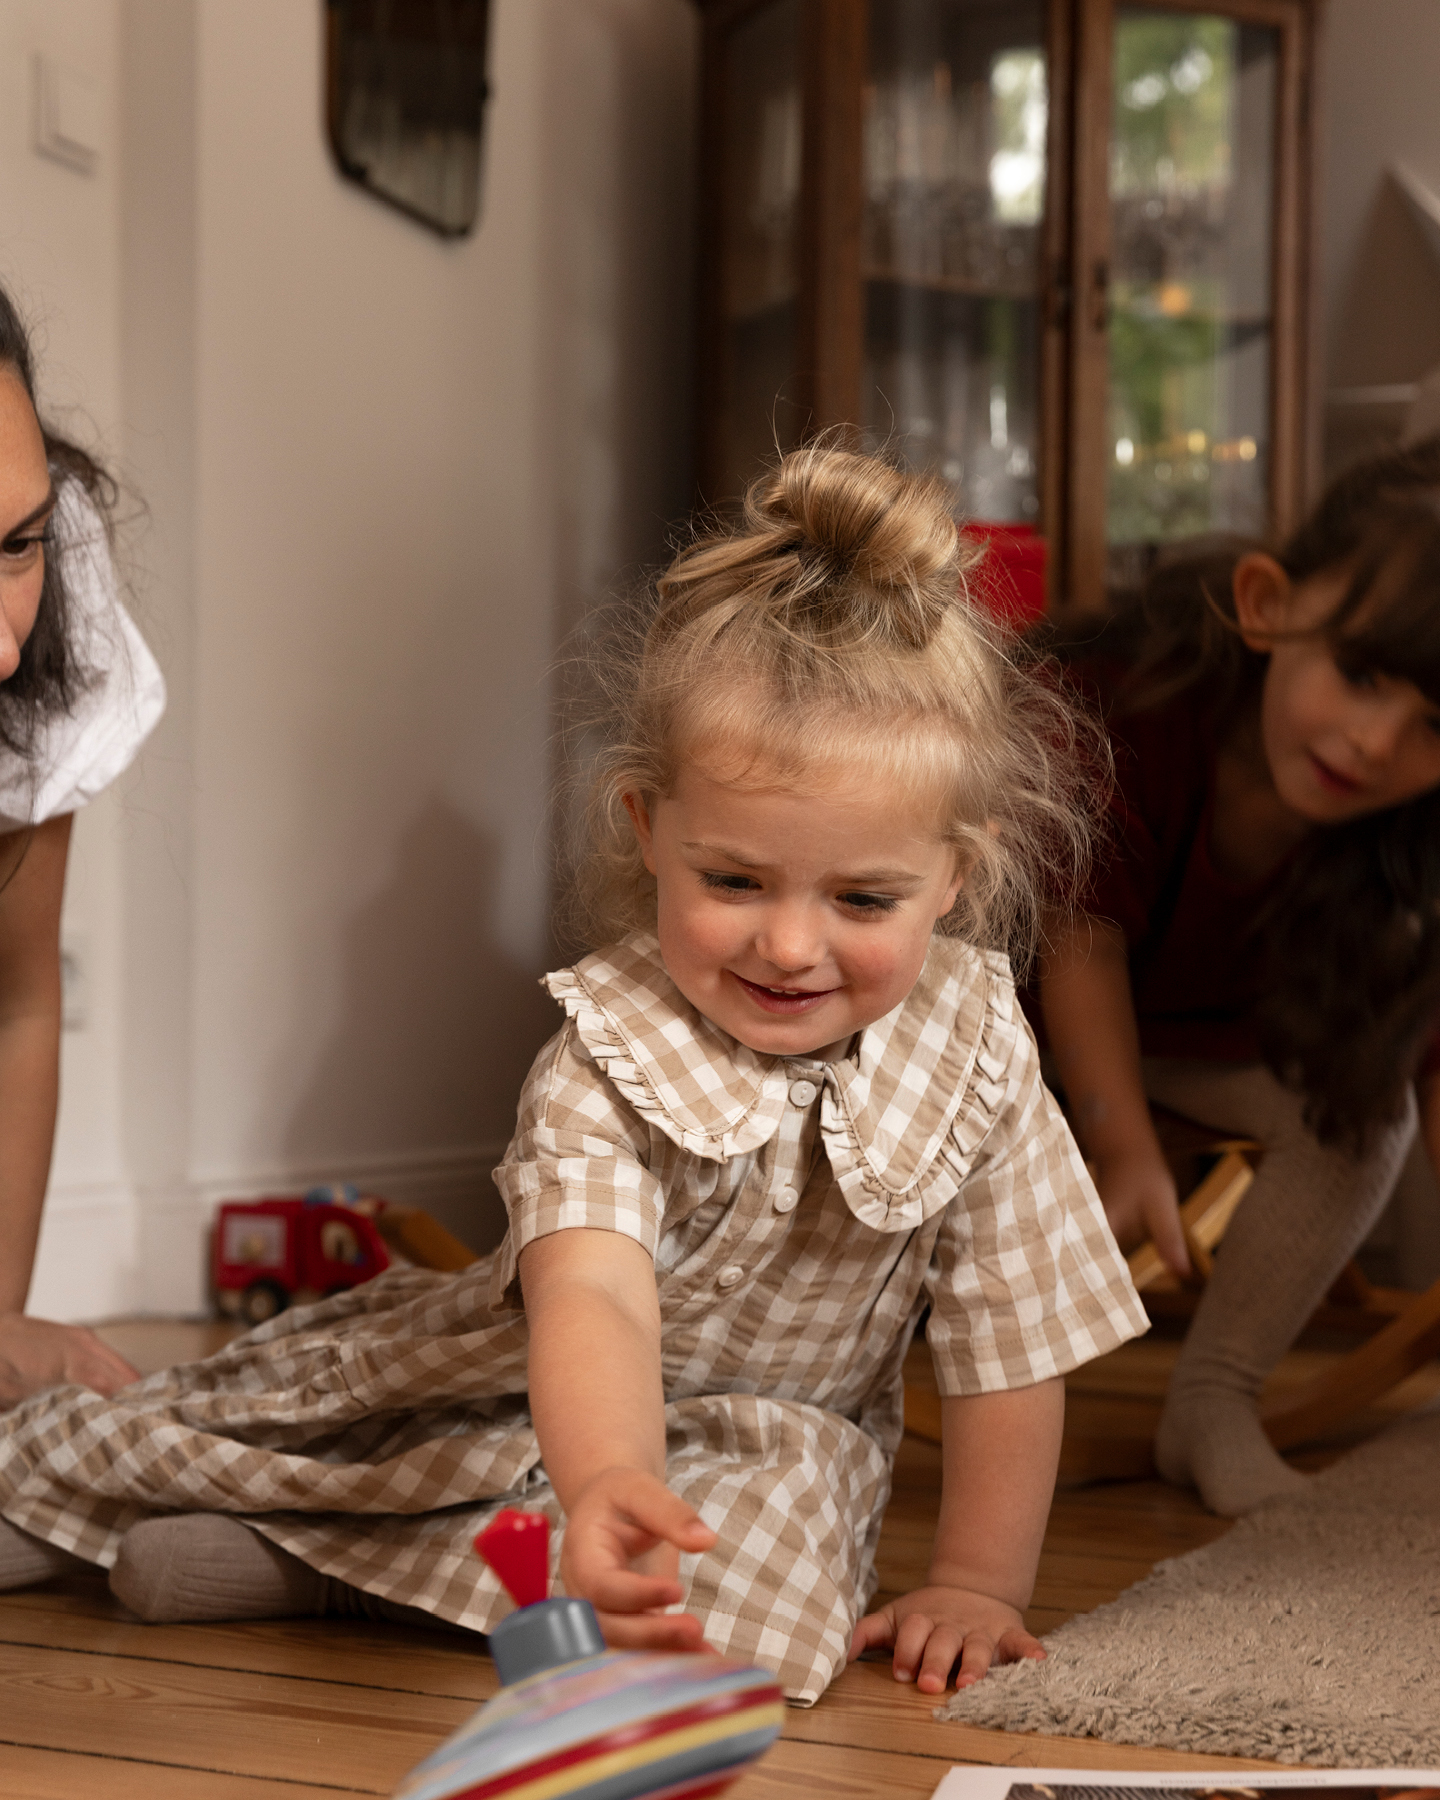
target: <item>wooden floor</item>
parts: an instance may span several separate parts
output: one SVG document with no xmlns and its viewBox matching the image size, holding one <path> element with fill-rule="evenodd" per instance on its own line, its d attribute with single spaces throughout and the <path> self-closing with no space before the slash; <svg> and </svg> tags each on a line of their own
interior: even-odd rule
<svg viewBox="0 0 1440 1800">
<path fill-rule="evenodd" d="M 111 1600 L 102 1578 L 85 1576 L 0 1598 L 0 1794 L 11 1800 L 314 1800 L 349 1795 L 388 1795 L 402 1775 L 496 1689 L 491 1662 L 451 1634 L 327 1621 L 146 1627 Z M 894 1681 L 885 1663 L 863 1663 L 848 1670 L 812 1710 L 790 1709 L 783 1741 L 730 1792 L 738 1800 L 817 1794 L 922 1800 L 952 1763 L 1145 1768 L 1262 1766 L 1075 1740 L 1005 1735 L 934 1721 L 931 1701 Z M 1159 1560 L 1211 1541 L 1226 1528 L 1189 1497 L 1152 1480 L 1060 1491 L 1054 1504 L 1029 1623 L 1038 1633 L 1115 1596 Z M 1151 1428 L 1175 1346 L 1152 1338 L 1126 1348 L 1072 1379 L 1071 1428 L 1073 1435 L 1134 1437 Z M 895 1592 L 922 1582 L 938 1490 L 938 1449 L 907 1437 L 879 1554 L 883 1589 Z M 146 1370 L 198 1352 L 217 1327 L 137 1325 L 108 1327 L 106 1336 Z M 1371 1428 L 1414 1397 L 1440 1392 L 1440 1369 L 1431 1364 L 1351 1436 Z M 1302 1379 L 1324 1351 L 1288 1358 L 1282 1379 Z M 1314 1467 L 1336 1452 L 1332 1446 L 1296 1460 Z"/>
</svg>

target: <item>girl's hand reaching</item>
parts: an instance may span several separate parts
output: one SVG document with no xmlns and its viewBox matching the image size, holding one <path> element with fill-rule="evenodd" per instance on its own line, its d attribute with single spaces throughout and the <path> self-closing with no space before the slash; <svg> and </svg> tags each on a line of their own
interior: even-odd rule
<svg viewBox="0 0 1440 1800">
<path fill-rule="evenodd" d="M 606 1642 L 619 1649 L 704 1650 L 701 1624 L 694 1616 L 663 1611 L 684 1597 L 677 1577 L 679 1552 L 701 1553 L 713 1546 L 717 1538 L 694 1511 L 651 1473 L 634 1468 L 611 1466 L 589 1479 L 570 1507 L 560 1562 L 566 1592 L 589 1600 L 595 1608 Z"/>
<path fill-rule="evenodd" d="M 1179 1212 L 1176 1183 L 1157 1145 L 1143 1143 L 1123 1146 L 1095 1156 L 1096 1183 L 1108 1221 L 1122 1251 L 1128 1252 L 1150 1238 L 1167 1267 L 1182 1277 L 1190 1273 L 1190 1263 Z"/>
<path fill-rule="evenodd" d="M 958 1660 L 955 1684 L 957 1690 L 973 1685 L 994 1665 L 1025 1659 L 1043 1660 L 1047 1652 L 1024 1627 L 1020 1612 L 1001 1599 L 964 1589 L 933 1585 L 908 1594 L 860 1620 L 853 1635 L 848 1658 L 853 1663 L 865 1650 L 878 1645 L 894 1645 L 893 1670 L 896 1681 L 915 1682 L 920 1692 L 943 1695 Z"/>
</svg>

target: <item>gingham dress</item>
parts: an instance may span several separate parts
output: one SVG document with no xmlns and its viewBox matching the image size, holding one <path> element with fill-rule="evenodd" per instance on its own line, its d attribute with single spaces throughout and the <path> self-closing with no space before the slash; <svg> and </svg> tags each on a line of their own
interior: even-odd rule
<svg viewBox="0 0 1440 1800">
<path fill-rule="evenodd" d="M 10 1414 L 0 1435 L 0 1512 L 18 1526 L 107 1567 L 132 1522 L 171 1509 L 230 1512 L 322 1572 L 483 1632 L 510 1604 L 470 1550 L 471 1537 L 503 1503 L 544 1509 L 563 1526 L 525 1405 L 526 1328 L 517 1276 L 517 1255 L 535 1237 L 576 1226 L 620 1230 L 654 1255 L 661 1307 L 669 1482 L 720 1536 L 712 1552 L 685 1559 L 681 1574 L 711 1644 L 775 1668 L 792 1699 L 814 1701 L 843 1662 L 852 1626 L 874 1589 L 873 1556 L 900 1429 L 900 1366 L 922 1311 L 942 1393 L 966 1394 L 1025 1386 L 1065 1372 L 1145 1329 L 1144 1317 L 1069 1132 L 1045 1088 L 1004 960 L 937 938 L 915 990 L 835 1064 L 758 1055 L 691 1009 L 665 973 L 654 938 L 638 934 L 546 980 L 569 1019 L 533 1065 L 498 1182 L 511 1218 L 502 1247 L 458 1276 L 400 1269 L 346 1295 L 280 1316 L 210 1359 L 155 1375 L 110 1400 L 72 1386 L 35 1397 Z"/>
</svg>

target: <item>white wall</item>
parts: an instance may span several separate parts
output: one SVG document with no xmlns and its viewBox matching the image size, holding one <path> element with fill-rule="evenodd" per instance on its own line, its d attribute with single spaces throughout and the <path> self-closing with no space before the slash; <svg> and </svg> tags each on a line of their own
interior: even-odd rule
<svg viewBox="0 0 1440 1800">
<path fill-rule="evenodd" d="M 495 12 L 482 223 L 472 239 L 446 244 L 337 178 L 321 138 L 321 7 L 296 0 L 76 0 L 68 7 L 0 1 L 6 78 L 33 34 L 66 11 L 119 115 L 119 146 L 84 196 L 94 216 L 41 227 L 105 264 L 73 277 L 61 251 L 15 243 L 0 205 L 0 260 L 30 294 L 57 257 L 49 294 L 89 347 L 78 388 L 116 433 L 152 513 L 136 554 L 148 626 L 173 688 L 172 713 L 138 771 L 139 803 L 119 802 L 99 873 L 85 844 L 70 905 L 107 947 L 104 1023 L 67 1038 L 65 1121 L 34 1304 L 65 1316 L 200 1304 L 200 1227 L 210 1198 L 346 1175 L 428 1203 L 479 1239 L 496 1224 L 486 1171 L 506 1141 L 524 1068 L 556 1017 L 534 980 L 548 960 L 547 668 L 563 630 L 619 574 L 660 553 L 666 527 L 687 508 L 690 140 L 695 23 L 688 0 L 500 0 Z M 105 1257 L 104 1287 L 72 1288 L 71 1270 L 95 1264 L 63 1222 L 102 1121 L 106 1172 L 129 1197 L 138 1258 Z M 6 142 L 5 170 L 36 160 Z"/>
</svg>

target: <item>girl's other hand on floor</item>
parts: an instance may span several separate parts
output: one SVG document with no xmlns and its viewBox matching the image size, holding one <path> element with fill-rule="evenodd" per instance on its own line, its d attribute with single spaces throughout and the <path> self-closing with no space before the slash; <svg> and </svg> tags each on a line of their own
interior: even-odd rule
<svg viewBox="0 0 1440 1800">
<path fill-rule="evenodd" d="M 893 1645 L 893 1670 L 896 1681 L 914 1682 L 920 1692 L 943 1695 L 958 1661 L 955 1683 L 957 1690 L 973 1685 L 994 1665 L 1026 1659 L 1043 1660 L 1047 1652 L 1024 1627 L 1020 1612 L 1002 1600 L 983 1594 L 952 1587 L 930 1586 L 908 1594 L 860 1620 L 853 1635 L 848 1658 L 853 1663 L 867 1648 Z"/>
<path fill-rule="evenodd" d="M 711 1548 L 717 1539 L 695 1511 L 649 1472 L 618 1466 L 600 1472 L 586 1484 L 570 1508 L 561 1554 L 561 1572 L 566 1592 L 591 1600 L 607 1643 L 619 1649 L 704 1650 L 702 1627 L 694 1616 L 663 1611 L 681 1600 L 684 1592 L 677 1578 L 680 1551 L 699 1553 Z"/>
<path fill-rule="evenodd" d="M 1120 1151 L 1096 1157 L 1096 1182 L 1109 1224 L 1122 1251 L 1129 1252 L 1150 1238 L 1168 1268 L 1181 1277 L 1190 1274 L 1190 1262 L 1179 1214 L 1178 1196 L 1174 1178 L 1159 1151 L 1143 1147 L 1133 1151 Z"/>
<path fill-rule="evenodd" d="M 0 1408 L 11 1408 L 30 1395 L 61 1385 L 80 1385 L 108 1397 L 141 1377 L 133 1367 L 89 1330 L 14 1313 L 0 1315 Z"/>
</svg>

